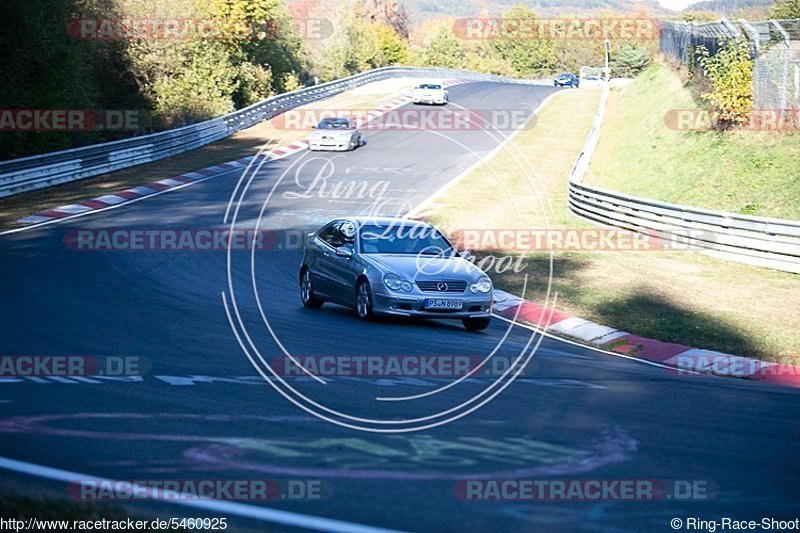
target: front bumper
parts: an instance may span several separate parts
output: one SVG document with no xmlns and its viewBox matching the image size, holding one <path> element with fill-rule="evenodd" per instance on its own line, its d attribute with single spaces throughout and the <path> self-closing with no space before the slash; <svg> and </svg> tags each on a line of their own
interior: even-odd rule
<svg viewBox="0 0 800 533">
<path fill-rule="evenodd" d="M 381 292 L 375 291 L 373 295 L 373 312 L 379 314 L 446 319 L 479 318 L 490 317 L 492 312 L 493 292 L 477 295 L 470 293 L 455 294 L 451 293 L 446 294 L 428 293 L 424 294 L 416 293 L 396 293 L 387 291 Z M 423 304 L 424 300 L 431 298 L 455 299 L 464 301 L 462 310 L 434 310 L 424 309 Z"/>
<path fill-rule="evenodd" d="M 342 140 L 335 139 L 335 140 L 328 139 L 322 140 L 308 140 L 308 146 L 309 150 L 323 151 L 321 150 L 330 151 L 346 151 L 350 150 L 351 139 Z"/>
<path fill-rule="evenodd" d="M 446 103 L 446 99 L 442 98 L 414 98 L 413 101 L 414 104 L 442 104 Z"/>
</svg>

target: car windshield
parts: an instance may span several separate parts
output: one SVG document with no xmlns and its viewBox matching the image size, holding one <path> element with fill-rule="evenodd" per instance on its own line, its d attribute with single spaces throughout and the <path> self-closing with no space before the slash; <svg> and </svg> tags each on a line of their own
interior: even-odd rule
<svg viewBox="0 0 800 533">
<path fill-rule="evenodd" d="M 420 89 L 428 89 L 437 90 L 441 89 L 441 85 L 433 84 L 423 84 L 418 87 Z"/>
<path fill-rule="evenodd" d="M 393 224 L 381 225 L 363 225 L 360 231 L 360 243 L 361 253 L 368 254 L 398 254 L 421 255 L 441 255 L 454 251 L 452 246 L 440 232 L 431 226 L 421 225 Z"/>
<path fill-rule="evenodd" d="M 350 129 L 350 124 L 348 120 L 343 118 L 329 118 L 321 120 L 317 127 L 319 129 Z"/>
</svg>

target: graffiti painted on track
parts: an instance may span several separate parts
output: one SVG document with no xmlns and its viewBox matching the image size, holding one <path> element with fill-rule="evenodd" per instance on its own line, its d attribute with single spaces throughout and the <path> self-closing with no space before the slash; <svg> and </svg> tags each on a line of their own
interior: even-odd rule
<svg viewBox="0 0 800 533">
<path fill-rule="evenodd" d="M 511 436 L 495 436 L 509 423 L 478 420 L 465 424 L 457 437 L 444 432 L 435 434 L 351 436 L 324 436 L 292 437 L 287 435 L 304 435 L 321 426 L 318 420 L 309 417 L 286 416 L 207 415 L 161 413 L 80 413 L 74 414 L 11 417 L 0 421 L 0 433 L 111 441 L 116 440 L 157 441 L 181 444 L 174 458 L 164 457 L 159 462 L 157 472 L 216 471 L 237 471 L 284 476 L 360 479 L 473 479 L 585 473 L 605 465 L 627 461 L 636 450 L 636 441 L 620 427 L 602 431 L 581 442 L 559 443 L 529 435 Z M 148 464 L 131 464 L 131 457 L 119 458 L 143 474 L 151 471 Z M 193 428 L 195 432 L 174 433 L 181 426 Z M 248 436 L 217 437 L 212 435 L 234 435 L 239 432 Z M 200 426 L 210 435 L 196 433 Z"/>
</svg>

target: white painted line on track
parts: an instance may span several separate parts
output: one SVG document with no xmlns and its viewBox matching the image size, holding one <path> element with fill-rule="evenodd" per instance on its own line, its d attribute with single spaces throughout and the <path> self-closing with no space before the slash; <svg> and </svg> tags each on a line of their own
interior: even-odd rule
<svg viewBox="0 0 800 533">
<path fill-rule="evenodd" d="M 103 208 L 84 212 L 60 218 L 50 219 L 43 222 L 6 231 L 0 232 L 0 236 L 17 233 L 49 225 L 99 213 L 114 209 L 125 207 L 137 202 L 148 199 L 185 188 L 189 186 L 209 180 L 218 178 L 231 173 L 242 170 L 237 168 L 185 183 L 181 185 L 160 191 L 154 192 L 146 192 L 147 195 Z M 130 190 L 145 189 L 148 191 L 156 191 L 142 186 Z"/>
<path fill-rule="evenodd" d="M 286 525 L 315 531 L 369 533 L 390 533 L 396 531 L 339 520 L 320 517 L 230 501 L 214 500 L 190 500 L 191 495 L 162 489 L 159 493 L 163 496 L 141 501 L 160 501 L 203 510 L 231 515 L 259 521 Z M 0 468 L 32 476 L 69 483 L 79 480 L 90 480 L 106 483 L 115 483 L 115 480 L 68 471 L 0 457 Z M 153 490 L 147 487 L 133 484 L 134 491 L 140 490 L 151 495 Z"/>
</svg>

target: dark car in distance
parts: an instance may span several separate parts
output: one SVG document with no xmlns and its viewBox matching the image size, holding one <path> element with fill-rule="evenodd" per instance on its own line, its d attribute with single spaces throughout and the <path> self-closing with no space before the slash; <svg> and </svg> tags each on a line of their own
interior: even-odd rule
<svg viewBox="0 0 800 533">
<path fill-rule="evenodd" d="M 574 88 L 578 88 L 580 84 L 579 78 L 573 74 L 569 73 L 563 73 L 555 77 L 553 82 L 554 86 L 559 87 L 569 86 Z"/>
</svg>

